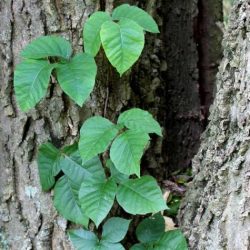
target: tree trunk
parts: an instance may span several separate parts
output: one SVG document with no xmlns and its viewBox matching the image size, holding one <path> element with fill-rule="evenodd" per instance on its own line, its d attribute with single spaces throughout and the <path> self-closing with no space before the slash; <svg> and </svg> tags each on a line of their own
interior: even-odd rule
<svg viewBox="0 0 250 250">
<path fill-rule="evenodd" d="M 211 109 L 210 122 L 205 132 L 202 137 L 202 142 L 198 153 L 193 160 L 193 172 L 194 178 L 182 204 L 179 216 L 180 222 L 188 237 L 191 249 L 203 249 L 220 250 L 224 249 L 233 250 L 246 250 L 250 249 L 250 195 L 249 191 L 250 185 L 250 150 L 249 143 L 250 117 L 249 104 L 250 88 L 249 82 L 250 74 L 250 44 L 249 40 L 250 29 L 250 1 L 246 0 L 238 0 L 235 4 L 226 36 L 224 40 L 224 58 L 220 65 L 219 72 L 217 76 L 217 92 L 216 97 Z"/>
<path fill-rule="evenodd" d="M 1 67 L 0 80 L 0 168 L 0 249 L 12 249 L 17 250 L 38 249 L 42 250 L 55 249 L 72 249 L 65 233 L 70 224 L 56 213 L 52 203 L 53 193 L 43 193 L 40 188 L 36 158 L 37 150 L 40 144 L 49 140 L 58 147 L 77 140 L 80 126 L 87 117 L 96 114 L 103 115 L 114 121 L 120 111 L 132 107 L 139 107 L 149 110 L 158 120 L 164 129 L 164 139 L 152 138 L 151 145 L 143 161 L 143 172 L 149 172 L 160 181 L 164 180 L 170 170 L 186 168 L 199 145 L 199 136 L 203 128 L 199 87 L 198 50 L 196 44 L 200 44 L 200 38 L 195 42 L 195 36 L 198 17 L 198 4 L 196 0 L 177 1 L 167 0 L 157 1 L 153 0 L 141 1 L 139 5 L 152 14 L 160 25 L 161 35 L 146 34 L 147 41 L 142 57 L 129 73 L 120 79 L 118 75 L 109 64 L 102 52 L 97 56 L 98 68 L 98 75 L 95 89 L 90 98 L 83 108 L 77 107 L 60 89 L 53 78 L 46 97 L 36 108 L 27 113 L 21 113 L 16 104 L 13 88 L 13 74 L 15 65 L 20 61 L 20 51 L 32 40 L 41 35 L 53 34 L 62 35 L 73 43 L 74 51 L 80 51 L 82 42 L 81 36 L 83 23 L 92 12 L 99 9 L 111 11 L 113 7 L 123 3 L 138 4 L 136 0 L 124 1 L 103 1 L 89 0 L 83 1 L 73 0 L 69 1 L 53 0 L 1 0 L 0 5 L 0 14 L 1 18 L 0 29 L 0 63 Z M 222 18 L 218 15 L 212 23 L 214 23 Z M 215 12 L 211 11 L 210 16 L 215 16 Z M 217 62 L 218 56 L 212 61 Z M 187 145 L 192 141 L 192 146 Z"/>
</svg>

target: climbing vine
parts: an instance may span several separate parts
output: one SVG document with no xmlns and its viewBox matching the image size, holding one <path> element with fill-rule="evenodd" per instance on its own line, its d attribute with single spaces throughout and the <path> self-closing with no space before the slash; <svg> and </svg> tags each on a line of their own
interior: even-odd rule
<svg viewBox="0 0 250 250">
<path fill-rule="evenodd" d="M 115 217 L 110 218 L 109 214 L 114 204 L 118 204 L 127 214 L 136 215 L 154 214 L 140 222 L 136 230 L 136 235 L 139 243 L 131 247 L 131 250 L 142 249 L 187 249 L 187 244 L 181 232 L 177 230 L 165 232 L 165 222 L 161 212 L 168 208 L 163 198 L 161 190 L 153 176 L 141 176 L 140 162 L 144 152 L 149 145 L 151 133 L 162 136 L 161 127 L 151 114 L 144 110 L 137 108 L 133 108 L 120 114 L 115 124 L 102 116 L 95 116 L 86 120 L 81 127 L 79 142 L 58 149 L 49 142 L 41 145 L 38 152 L 38 164 L 40 180 L 43 191 L 48 191 L 54 188 L 54 205 L 59 213 L 68 220 L 82 226 L 80 229 L 69 230 L 69 236 L 76 249 L 85 250 L 99 249 L 106 250 L 124 249 L 121 243 L 127 233 L 131 220 Z M 14 76 L 14 85 L 17 102 L 22 111 L 27 111 L 35 106 L 45 95 L 50 82 L 51 73 L 55 75 L 58 83 L 64 92 L 78 105 L 82 106 L 94 88 L 97 68 L 94 58 L 102 45 L 107 58 L 120 75 L 130 69 L 140 56 L 144 46 L 144 31 L 159 33 L 158 27 L 154 19 L 143 10 L 135 6 L 124 4 L 114 9 L 112 15 L 99 11 L 91 15 L 84 26 L 83 33 L 84 52 L 73 55 L 70 43 L 62 37 L 54 36 L 42 36 L 31 42 L 21 53 L 23 59 L 21 63 L 17 65 Z M 90 230 L 89 226 L 91 220 L 97 228 Z M 102 223 L 102 232 L 101 236 L 95 233 L 100 232 L 98 228 Z"/>
</svg>

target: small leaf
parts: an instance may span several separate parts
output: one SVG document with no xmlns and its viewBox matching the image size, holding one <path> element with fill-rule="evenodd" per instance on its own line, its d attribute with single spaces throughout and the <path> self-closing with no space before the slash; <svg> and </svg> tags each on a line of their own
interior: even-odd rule
<svg viewBox="0 0 250 250">
<path fill-rule="evenodd" d="M 81 129 L 80 134 L 79 148 L 81 156 L 83 160 L 87 160 L 92 158 L 98 154 L 104 152 L 107 148 L 118 132 L 117 126 L 112 123 L 108 120 L 104 118 L 99 116 L 95 116 L 88 119 L 83 125 Z"/>
<path fill-rule="evenodd" d="M 41 60 L 35 60 L 27 59 L 17 65 L 14 74 L 14 86 L 17 102 L 20 107 L 22 111 L 26 111 L 33 107 L 45 96 L 48 86 L 50 78 L 51 72 L 54 66 L 47 61 Z"/>
<path fill-rule="evenodd" d="M 68 232 L 71 242 L 72 240 L 73 245 L 76 250 L 95 250 L 99 242 L 99 241 L 96 235 L 92 232 L 81 229 L 76 229 L 78 230 L 69 230 Z"/>
<path fill-rule="evenodd" d="M 118 170 L 118 171 L 127 175 L 135 174 L 140 177 L 140 161 L 143 154 L 144 149 L 148 143 L 149 139 L 150 139 L 148 135 L 146 133 L 142 133 L 137 131 L 132 131 L 128 130 L 123 133 L 116 138 L 112 144 L 110 151 L 110 157 L 115 166 Z"/>
<path fill-rule="evenodd" d="M 43 144 L 39 147 L 38 154 L 38 159 L 37 157 L 38 166 L 40 181 L 42 188 L 43 191 L 47 191 L 53 187 L 55 183 L 55 179 L 54 176 L 55 176 L 59 173 L 60 169 L 59 161 L 60 159 L 60 151 L 56 148 L 50 143 L 45 143 L 47 144 Z"/>
<path fill-rule="evenodd" d="M 102 240 L 113 243 L 116 243 L 122 240 L 125 236 L 128 230 L 129 224 L 130 224 L 130 220 L 128 220 L 121 218 L 117 217 L 113 217 L 108 220 L 107 221 L 103 226 Z"/>
<path fill-rule="evenodd" d="M 124 124 L 127 128 L 138 131 L 149 133 L 155 133 L 159 135 L 160 136 L 162 136 L 161 128 L 159 124 L 153 117 L 150 113 L 141 109 L 137 108 L 134 108 L 124 112 L 119 116 L 118 120 L 118 124 Z"/>
<path fill-rule="evenodd" d="M 160 250 L 188 250 L 188 248 L 186 240 L 183 234 L 180 230 L 172 230 L 174 231 L 169 231 L 164 233 L 157 243 L 155 245 L 155 249 Z"/>
<path fill-rule="evenodd" d="M 117 196 L 117 201 L 122 207 L 125 211 L 131 214 L 140 214 L 155 213 L 166 209 L 166 205 L 163 199 L 161 191 L 154 178 L 150 176 L 144 176 L 138 179 L 131 179 L 124 182 L 118 187 Z"/>
<path fill-rule="evenodd" d="M 84 26 L 83 34 L 84 44 L 84 49 L 85 51 L 93 56 L 96 56 L 100 48 L 101 42 L 100 37 L 100 33 L 101 27 L 104 22 L 112 20 L 109 14 L 105 12 L 98 11 L 91 15 L 89 19 L 86 22 Z"/>
<path fill-rule="evenodd" d="M 159 33 L 159 30 L 157 25 L 153 18 L 146 12 L 143 10 L 135 6 L 131 6 L 127 4 L 123 4 L 114 9 L 112 16 L 113 20 L 120 20 L 123 18 L 127 18 L 134 21 L 135 22 L 139 25 L 145 30 L 154 33 Z"/>
<path fill-rule="evenodd" d="M 137 227 L 136 232 L 137 238 L 140 242 L 144 243 L 148 243 L 153 242 L 159 239 L 164 232 L 165 230 L 165 223 L 164 219 L 162 215 L 158 213 L 150 217 L 143 220 Z"/>
<path fill-rule="evenodd" d="M 79 205 L 78 194 L 79 190 L 79 186 L 74 182 L 70 180 L 67 176 L 62 176 L 57 182 L 54 189 L 54 205 L 60 214 L 68 220 L 69 220 L 78 224 L 81 224 L 86 227 L 88 226 L 88 218 L 83 213 Z"/>
<path fill-rule="evenodd" d="M 107 166 L 110 170 L 111 175 L 112 179 L 114 179 L 116 183 L 122 183 L 124 181 L 129 179 L 129 176 L 121 173 L 116 169 L 112 161 L 110 160 L 108 160 L 106 164 Z"/>
<path fill-rule="evenodd" d="M 96 64 L 92 56 L 85 53 L 80 53 L 74 57 L 67 63 L 59 64 L 56 70 L 59 83 L 64 92 L 80 106 L 82 106 L 86 99 L 88 98 L 94 87 L 97 70 Z"/>
<path fill-rule="evenodd" d="M 144 45 L 144 34 L 142 28 L 137 24 L 133 21 L 126 19 L 122 19 L 117 23 L 111 21 L 107 21 L 102 25 L 100 34 L 103 47 L 106 55 L 111 64 L 115 67 L 120 74 L 121 75 L 131 67 L 138 59 L 143 49 Z"/>
<path fill-rule="evenodd" d="M 115 182 L 111 179 L 106 181 L 96 178 L 91 178 L 86 180 L 82 184 L 79 193 L 79 198 L 82 209 L 87 216 L 92 219 L 98 228 L 99 225 L 106 216 L 110 210 L 114 202 L 117 187 Z"/>
<path fill-rule="evenodd" d="M 50 56 L 61 57 L 67 59 L 69 59 L 72 53 L 72 49 L 70 44 L 68 41 L 61 37 L 57 36 L 43 36 L 36 39 L 26 46 L 24 50 L 22 51 L 21 56 L 25 58 L 36 59 L 46 58 Z"/>
</svg>

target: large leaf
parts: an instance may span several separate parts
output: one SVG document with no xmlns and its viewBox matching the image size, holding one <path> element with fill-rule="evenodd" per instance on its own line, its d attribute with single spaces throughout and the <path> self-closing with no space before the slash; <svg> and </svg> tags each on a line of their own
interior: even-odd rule
<svg viewBox="0 0 250 250">
<path fill-rule="evenodd" d="M 60 57 L 67 59 L 69 59 L 72 53 L 72 49 L 70 44 L 68 41 L 61 37 L 55 36 L 43 36 L 36 39 L 26 46 L 25 48 L 21 53 L 22 57 L 27 58 L 34 59 L 38 59 L 55 56 Z"/>
<path fill-rule="evenodd" d="M 164 199 L 163 201 L 162 193 L 154 178 L 150 176 L 144 176 L 138 179 L 131 179 L 124 182 L 119 186 L 117 193 L 117 201 L 122 207 L 125 211 L 131 214 L 138 214 L 155 213 L 160 211 L 166 209 L 166 205 Z"/>
<path fill-rule="evenodd" d="M 116 217 L 112 217 L 103 225 L 102 240 L 113 243 L 116 243 L 122 240 L 125 236 L 128 230 L 129 224 L 130 224 L 130 220 L 127 220 L 122 218 Z"/>
<path fill-rule="evenodd" d="M 161 250 L 188 250 L 188 248 L 186 240 L 183 234 L 180 230 L 170 230 L 172 231 L 165 232 L 159 240 L 155 245 L 154 249 Z"/>
<path fill-rule="evenodd" d="M 119 20 L 123 18 L 127 18 L 134 21 L 139 25 L 145 30 L 154 33 L 159 33 L 159 30 L 157 25 L 153 18 L 146 12 L 143 10 L 135 6 L 131 6 L 127 4 L 124 4 L 114 9 L 112 16 L 113 20 Z"/>
<path fill-rule="evenodd" d="M 150 113 L 141 109 L 137 108 L 134 108 L 124 112 L 119 116 L 118 120 L 118 124 L 123 124 L 128 128 L 130 129 L 148 133 L 155 133 L 161 136 L 162 135 L 161 128 L 159 124 L 153 117 Z"/>
<path fill-rule="evenodd" d="M 67 63 L 59 64 L 56 70 L 59 83 L 64 92 L 72 98 L 78 105 L 82 106 L 85 100 L 88 98 L 94 87 L 96 74 L 97 72 L 97 67 L 94 58 L 90 55 L 85 53 L 81 53 L 76 55 L 72 60 Z"/>
<path fill-rule="evenodd" d="M 102 26 L 100 34 L 103 47 L 106 55 L 110 62 L 117 70 L 121 75 L 131 67 L 138 59 L 141 53 L 144 46 L 144 35 L 143 30 L 138 24 L 133 21 L 126 19 L 122 19 L 117 23 L 110 21 L 105 22 Z"/>
<path fill-rule="evenodd" d="M 85 214 L 94 221 L 95 225 L 98 227 L 99 225 L 106 216 L 110 210 L 114 202 L 117 187 L 115 182 L 111 179 L 104 181 L 100 179 L 96 178 L 91 178 L 84 181 L 81 186 L 79 193 L 79 198 L 81 206 Z"/>
<path fill-rule="evenodd" d="M 68 232 L 71 242 L 72 240 L 73 245 L 76 250 L 95 250 L 97 246 L 99 241 L 96 235 L 92 232 L 81 229 L 76 229 L 78 230 L 69 230 Z"/>
<path fill-rule="evenodd" d="M 140 177 L 140 161 L 145 147 L 148 143 L 149 140 L 149 136 L 145 133 L 144 133 L 137 131 L 132 131 L 128 130 L 123 133 L 116 138 L 112 144 L 110 152 L 110 157 L 115 166 L 120 172 L 128 175 L 135 174 Z"/>
<path fill-rule="evenodd" d="M 47 61 L 43 60 L 37 60 L 27 59 L 17 65 L 14 74 L 14 86 L 17 102 L 20 107 L 22 111 L 26 111 L 31 108 L 32 108 L 45 96 L 46 92 L 49 82 L 51 72 L 54 66 Z"/>
<path fill-rule="evenodd" d="M 84 51 L 94 56 L 97 54 L 100 48 L 101 43 L 100 34 L 101 27 L 104 22 L 111 20 L 111 18 L 109 14 L 105 12 L 98 11 L 91 15 L 89 19 L 86 22 L 84 26 L 83 34 L 84 44 Z"/>
<path fill-rule="evenodd" d="M 47 191 L 54 186 L 55 180 L 54 176 L 56 176 L 60 170 L 60 163 L 59 165 L 60 159 L 60 151 L 56 148 L 50 143 L 45 143 L 47 144 L 43 144 L 39 147 L 38 154 L 38 158 L 37 158 L 39 173 L 40 181 L 42 188 L 43 191 Z"/>
<path fill-rule="evenodd" d="M 85 214 L 84 215 L 80 207 L 78 198 L 79 186 L 75 182 L 70 180 L 67 176 L 62 176 L 57 182 L 54 189 L 54 205 L 60 214 L 68 220 L 69 220 L 78 224 L 83 224 L 86 228 L 88 224 L 88 219 Z"/>
<path fill-rule="evenodd" d="M 102 117 L 98 116 L 94 117 L 92 117 L 87 120 L 83 125 L 81 129 L 80 134 L 79 148 L 81 156 L 83 160 L 87 160 L 92 158 L 98 154 L 104 152 L 107 148 L 118 132 L 118 130 L 117 126 L 112 123 L 108 120 Z"/>
<path fill-rule="evenodd" d="M 159 239 L 164 232 L 165 230 L 165 221 L 162 215 L 158 213 L 159 214 L 156 214 L 143 220 L 137 227 L 136 232 L 137 238 L 140 242 L 144 243 L 148 243 L 153 242 Z"/>
</svg>

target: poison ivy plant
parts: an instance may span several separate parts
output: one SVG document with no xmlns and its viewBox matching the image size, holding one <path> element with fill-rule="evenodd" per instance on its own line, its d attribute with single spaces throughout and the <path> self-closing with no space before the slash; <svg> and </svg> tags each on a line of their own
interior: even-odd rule
<svg viewBox="0 0 250 250">
<path fill-rule="evenodd" d="M 173 230 L 165 232 L 165 222 L 163 216 L 159 214 L 155 214 L 145 219 L 137 226 L 136 233 L 137 238 L 140 242 L 131 247 L 130 250 L 188 250 L 187 242 L 185 238 L 180 230 Z"/>
<path fill-rule="evenodd" d="M 97 239 L 99 238 L 92 232 L 81 229 L 75 230 L 70 230 L 69 233 L 70 238 L 73 243 L 74 247 L 78 250 L 112 250 L 124 250 L 124 247 L 119 243 L 125 236 L 128 230 L 129 225 L 131 220 L 127 220 L 122 218 L 117 217 L 113 217 L 106 221 L 106 222 L 103 226 L 103 230 L 102 234 L 101 239 Z"/>
<path fill-rule="evenodd" d="M 116 8 L 115 8 L 111 16 L 105 12 L 96 12 L 88 19 L 84 27 L 83 34 L 85 51 L 95 56 L 98 52 L 101 45 L 102 45 L 106 55 L 111 64 L 112 64 L 121 75 L 129 69 L 138 59 L 144 47 L 144 30 L 150 32 L 155 33 L 159 32 L 158 26 L 152 17 L 145 11 L 135 6 L 131 6 L 127 4 L 124 4 Z"/>
<path fill-rule="evenodd" d="M 22 111 L 27 111 L 35 106 L 46 94 L 47 89 L 49 85 L 50 75 L 54 69 L 57 75 L 59 84 L 65 93 L 79 105 L 82 106 L 84 102 L 89 96 L 94 86 L 97 69 L 94 59 L 92 56 L 86 53 L 80 53 L 71 58 L 72 50 L 70 43 L 62 37 L 54 36 L 44 36 L 38 38 L 30 43 L 22 52 L 23 61 L 19 64 L 17 66 L 14 73 L 14 86 L 17 102 Z"/>
<path fill-rule="evenodd" d="M 43 192 L 54 188 L 53 200 L 55 208 L 64 218 L 84 228 L 69 230 L 69 236 L 75 248 L 81 250 L 124 250 L 123 245 L 119 242 L 124 239 L 129 227 L 130 221 L 119 217 L 113 217 L 106 220 L 112 208 L 119 206 L 130 215 L 143 215 L 151 213 L 157 213 L 143 220 L 136 229 L 136 235 L 140 242 L 130 249 L 187 250 L 187 245 L 185 239 L 179 230 L 165 232 L 165 223 L 160 211 L 167 209 L 161 190 L 154 178 L 150 176 L 141 176 L 140 165 L 141 159 L 150 141 L 150 134 L 154 133 L 162 137 L 161 127 L 150 113 L 138 108 L 134 108 L 120 114 L 116 124 L 101 116 L 97 116 L 87 119 L 81 127 L 79 143 L 57 149 L 52 143 L 42 144 L 38 151 L 38 161 L 39 176 Z M 129 69 L 138 59 L 144 47 L 144 31 L 159 33 L 158 27 L 152 17 L 143 10 L 135 6 L 124 4 L 114 9 L 112 14 L 100 11 L 95 13 L 87 20 L 83 32 L 84 51 L 73 56 L 70 43 L 62 37 L 54 36 L 43 36 L 33 41 L 21 52 L 22 60 L 17 66 L 14 75 L 14 86 L 17 102 L 22 111 L 26 111 L 34 107 L 46 94 L 50 81 L 51 74 L 57 77 L 58 82 L 64 92 L 81 107 L 94 88 L 97 69 L 94 58 L 102 46 L 109 61 L 121 75 Z M 102 222 L 102 236 L 98 228 Z"/>
<path fill-rule="evenodd" d="M 144 151 L 150 140 L 148 133 L 156 133 L 161 136 L 161 130 L 160 126 L 148 112 L 137 108 L 126 111 L 119 116 L 117 124 L 112 123 L 106 119 L 101 117 L 91 117 L 82 125 L 79 145 L 79 149 L 83 160 L 87 160 L 99 153 L 103 153 L 111 144 L 110 157 L 116 169 L 120 172 L 126 175 L 137 174 L 135 175 L 140 176 L 140 161 Z M 136 125 L 137 120 L 140 126 Z"/>
</svg>

